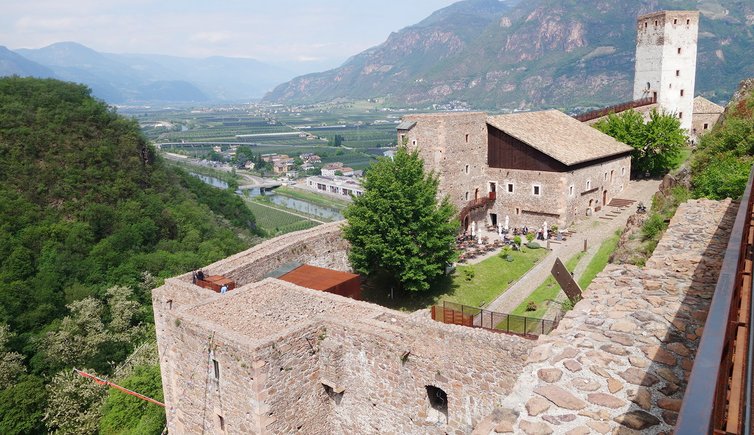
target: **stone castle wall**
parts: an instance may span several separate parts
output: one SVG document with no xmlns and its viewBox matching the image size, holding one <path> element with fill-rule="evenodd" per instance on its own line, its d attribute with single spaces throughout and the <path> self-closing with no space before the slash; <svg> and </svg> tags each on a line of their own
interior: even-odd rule
<svg viewBox="0 0 754 435">
<path fill-rule="evenodd" d="M 173 433 L 376 433 L 391 430 L 402 433 L 425 433 L 468 432 L 511 390 L 532 345 L 532 340 L 453 325 L 447 325 L 374 305 L 308 289 L 271 278 L 245 284 L 223 296 L 191 284 L 190 274 L 170 279 L 152 292 L 169 430 Z M 208 273 L 236 273 L 236 278 L 258 276 L 279 262 L 303 258 L 300 250 L 341 246 L 337 224 L 278 238 L 203 269 Z M 447 393 L 448 405 L 447 417 L 431 407 L 426 386 L 438 387 Z M 348 254 L 332 248 L 330 262 Z"/>
</svg>

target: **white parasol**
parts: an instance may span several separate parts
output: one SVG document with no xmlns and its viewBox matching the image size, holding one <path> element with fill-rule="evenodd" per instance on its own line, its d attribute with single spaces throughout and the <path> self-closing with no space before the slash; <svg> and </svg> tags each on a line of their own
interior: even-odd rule
<svg viewBox="0 0 754 435">
<path fill-rule="evenodd" d="M 504 227 L 505 231 L 508 231 L 509 229 L 509 216 L 507 215 L 506 214 Z"/>
<path fill-rule="evenodd" d="M 475 237 L 476 233 L 476 226 L 475 222 L 472 222 L 471 225 L 471 234 L 472 238 Z"/>
</svg>

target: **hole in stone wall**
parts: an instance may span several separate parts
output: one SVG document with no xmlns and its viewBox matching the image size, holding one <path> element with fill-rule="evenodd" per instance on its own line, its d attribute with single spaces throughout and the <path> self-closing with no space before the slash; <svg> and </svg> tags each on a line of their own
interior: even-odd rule
<svg viewBox="0 0 754 435">
<path fill-rule="evenodd" d="M 445 391 L 435 386 L 428 385 L 425 386 L 430 407 L 427 419 L 429 421 L 440 423 L 447 423 L 448 419 L 448 406 L 447 395 Z"/>
<path fill-rule="evenodd" d="M 334 390 L 331 386 L 324 384 L 322 384 L 326 393 L 330 399 L 334 401 L 336 405 L 339 405 L 343 397 L 344 393 L 344 391 L 339 392 L 339 393 Z"/>
</svg>

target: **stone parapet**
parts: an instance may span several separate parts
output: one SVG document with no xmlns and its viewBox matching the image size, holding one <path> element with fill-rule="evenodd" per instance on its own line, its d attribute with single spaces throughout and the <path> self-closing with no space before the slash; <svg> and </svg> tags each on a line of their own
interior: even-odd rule
<svg viewBox="0 0 754 435">
<path fill-rule="evenodd" d="M 645 268 L 626 265 L 610 265 L 597 276 L 580 302 L 564 318 L 555 332 L 548 336 L 541 336 L 530 354 L 527 365 L 509 397 L 504 400 L 503 406 L 476 427 L 475 433 L 582 433 L 662 433 L 672 432 L 704 324 L 737 207 L 729 201 L 699 200 L 681 204 L 668 229 Z"/>
</svg>

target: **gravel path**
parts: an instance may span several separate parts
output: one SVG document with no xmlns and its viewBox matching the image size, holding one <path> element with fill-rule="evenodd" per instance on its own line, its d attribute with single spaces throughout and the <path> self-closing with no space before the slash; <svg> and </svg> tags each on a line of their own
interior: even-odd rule
<svg viewBox="0 0 754 435">
<path fill-rule="evenodd" d="M 510 313 L 528 297 L 548 277 L 556 258 L 560 258 L 564 263 L 574 255 L 583 250 L 584 240 L 588 242 L 588 252 L 580 261 L 575 274 L 578 277 L 594 255 L 603 241 L 611 236 L 616 230 L 624 228 L 628 218 L 636 209 L 634 204 L 621 209 L 610 207 L 605 207 L 598 213 L 578 223 L 570 228 L 574 233 L 564 242 L 550 242 L 551 251 L 538 264 L 511 286 L 508 290 L 493 301 L 485 308 L 492 311 Z M 641 180 L 631 182 L 628 187 L 618 197 L 624 199 L 629 199 L 649 205 L 652 197 L 657 190 L 660 180 Z"/>
</svg>

